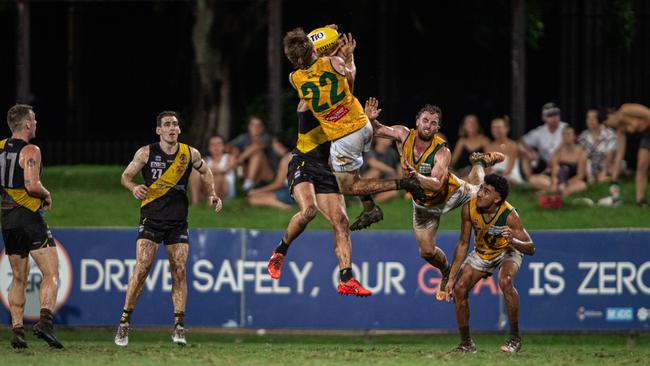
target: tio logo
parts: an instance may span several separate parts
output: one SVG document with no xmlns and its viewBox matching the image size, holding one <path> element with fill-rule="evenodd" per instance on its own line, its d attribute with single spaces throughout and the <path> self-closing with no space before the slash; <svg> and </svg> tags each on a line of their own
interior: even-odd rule
<svg viewBox="0 0 650 366">
<path fill-rule="evenodd" d="M 30 255 L 29 272 L 26 288 L 26 300 L 24 316 L 24 320 L 38 320 L 40 316 L 39 290 L 42 279 L 42 275 L 35 262 Z M 68 253 L 58 240 L 55 239 L 59 262 L 59 280 L 56 305 L 54 311 L 55 313 L 64 305 L 68 298 L 72 287 L 72 282 L 73 276 L 72 265 Z M 0 254 L 0 299 L 7 310 L 9 310 L 8 293 L 12 280 L 13 276 L 8 256 L 3 251 Z"/>
<path fill-rule="evenodd" d="M 321 32 L 316 33 L 310 36 L 311 43 L 312 42 L 316 42 L 314 41 L 320 40 L 325 38 L 325 33 L 321 31 Z"/>
</svg>

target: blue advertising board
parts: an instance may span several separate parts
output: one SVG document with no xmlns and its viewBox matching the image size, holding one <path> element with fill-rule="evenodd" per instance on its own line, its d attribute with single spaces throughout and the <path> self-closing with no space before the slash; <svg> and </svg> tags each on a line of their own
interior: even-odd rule
<svg viewBox="0 0 650 366">
<path fill-rule="evenodd" d="M 291 245 L 280 280 L 272 280 L 266 271 L 267 261 L 283 232 L 238 229 L 226 230 L 197 229 L 190 231 L 190 254 L 187 265 L 188 302 L 185 322 L 190 326 L 273 328 L 385 329 L 421 329 L 456 330 L 453 304 L 435 301 L 435 294 L 440 278 L 439 272 L 420 258 L 413 234 L 405 231 L 371 231 L 352 234 L 354 275 L 374 295 L 368 298 L 342 297 L 337 293 L 338 263 L 333 250 L 333 234 L 325 231 L 307 231 Z M 650 230 L 618 230 L 614 231 L 548 231 L 531 233 L 537 247 L 535 256 L 525 258 L 514 283 L 521 297 L 520 326 L 523 330 L 596 330 L 649 329 L 650 323 Z M 56 322 L 73 325 L 112 325 L 119 319 L 129 278 L 135 264 L 135 229 L 54 229 L 60 260 L 60 281 L 56 313 Z M 134 325 L 168 325 L 174 320 L 171 299 L 171 274 L 165 249 L 160 247 L 133 316 Z M 490 277 L 479 282 L 470 294 L 471 325 L 474 330 L 497 330 L 507 326 L 503 301 L 496 278 Z M 2 255 L 0 262 L 0 318 L 5 324 L 9 324 L 7 293 L 11 280 L 11 270 L 6 256 Z M 25 314 L 27 319 L 38 318 L 38 289 L 40 273 L 32 262 L 28 286 L 28 298 Z M 437 242 L 451 260 L 458 233 L 442 232 L 437 235 Z"/>
</svg>

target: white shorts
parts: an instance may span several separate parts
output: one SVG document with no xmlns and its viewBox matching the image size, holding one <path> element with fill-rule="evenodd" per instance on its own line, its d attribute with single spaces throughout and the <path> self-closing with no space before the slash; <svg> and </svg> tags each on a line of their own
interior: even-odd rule
<svg viewBox="0 0 650 366">
<path fill-rule="evenodd" d="M 495 269 L 499 268 L 504 261 L 511 261 L 515 263 L 519 269 L 520 265 L 521 266 L 523 255 L 522 253 L 514 249 L 510 249 L 503 252 L 498 256 L 493 259 L 489 260 L 482 259 L 476 252 L 477 251 L 472 251 L 466 258 L 463 264 L 469 264 L 473 268 L 479 271 L 488 273 L 492 274 Z"/>
<path fill-rule="evenodd" d="M 352 172 L 361 168 L 363 164 L 363 153 L 370 151 L 373 135 L 373 128 L 369 121 L 364 127 L 352 133 L 331 142 L 330 153 L 330 158 L 334 172 Z"/>
<path fill-rule="evenodd" d="M 479 187 L 471 184 L 460 179 L 459 178 L 460 186 L 458 189 L 447 201 L 442 203 L 437 206 L 429 207 L 424 207 L 417 204 L 413 200 L 413 228 L 416 230 L 432 230 L 437 231 L 441 215 L 463 205 L 468 202 L 473 198 L 476 197 Z"/>
</svg>

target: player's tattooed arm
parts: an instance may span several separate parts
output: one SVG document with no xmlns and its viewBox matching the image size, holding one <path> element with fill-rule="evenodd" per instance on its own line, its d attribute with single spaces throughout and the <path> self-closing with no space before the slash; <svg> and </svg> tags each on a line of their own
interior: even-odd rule
<svg viewBox="0 0 650 366">
<path fill-rule="evenodd" d="M 143 200 L 147 198 L 148 187 L 143 184 L 138 184 L 133 181 L 134 176 L 145 166 L 149 157 L 149 146 L 143 146 L 135 154 L 133 159 L 122 173 L 121 180 L 121 184 L 130 191 L 131 191 L 134 197 L 139 200 Z"/>
<path fill-rule="evenodd" d="M 408 136 L 410 131 L 407 126 L 399 125 L 386 126 L 381 123 L 377 119 L 382 111 L 379 107 L 379 102 L 377 98 L 371 97 L 365 102 L 364 111 L 371 122 L 375 136 L 390 139 L 395 141 L 399 144 L 402 144 Z"/>
<path fill-rule="evenodd" d="M 522 225 L 520 218 L 516 210 L 513 210 L 508 217 L 506 221 L 506 225 L 503 229 L 501 236 L 505 238 L 509 242 L 511 247 L 524 254 L 533 256 L 535 253 L 535 246 L 529 234 Z"/>
<path fill-rule="evenodd" d="M 448 294 L 452 294 L 455 281 L 461 266 L 467 255 L 472 228 L 469 210 L 469 203 L 465 203 L 461 209 L 461 225 L 460 236 L 455 249 L 452 265 L 450 270 L 449 281 L 444 291 Z"/>
<path fill-rule="evenodd" d="M 199 173 L 204 186 L 208 194 L 210 202 L 215 208 L 215 212 L 219 212 L 222 208 L 222 204 L 221 200 L 217 195 L 215 191 L 214 184 L 214 178 L 212 172 L 202 158 L 200 152 L 196 149 L 190 146 L 191 162 L 193 168 L 197 170 Z"/>
<path fill-rule="evenodd" d="M 51 209 L 51 198 L 50 193 L 43 185 L 40 180 L 41 160 L 41 153 L 39 148 L 35 145 L 29 144 L 20 153 L 19 160 L 19 164 L 24 170 L 23 178 L 25 183 L 25 188 L 29 195 L 44 200 L 43 208 L 47 210 Z"/>
</svg>

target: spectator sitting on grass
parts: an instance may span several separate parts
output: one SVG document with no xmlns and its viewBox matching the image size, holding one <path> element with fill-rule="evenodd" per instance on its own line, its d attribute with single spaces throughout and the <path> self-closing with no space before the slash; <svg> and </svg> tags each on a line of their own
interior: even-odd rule
<svg viewBox="0 0 650 366">
<path fill-rule="evenodd" d="M 526 133 L 521 139 L 519 146 L 519 155 L 521 163 L 521 172 L 525 180 L 534 188 L 540 190 L 547 188 L 546 182 L 550 180 L 550 164 L 551 156 L 562 142 L 562 130 L 568 124 L 560 120 L 560 109 L 554 103 L 550 102 L 544 105 L 542 109 L 542 119 L 544 124 Z M 546 175 L 549 179 L 532 179 L 533 176 L 540 178 L 541 175 Z M 544 182 L 540 187 L 535 185 L 539 182 Z"/>
<path fill-rule="evenodd" d="M 364 157 L 364 165 L 362 169 L 362 174 L 363 178 L 396 179 L 401 178 L 401 173 L 400 158 L 399 154 L 393 145 L 391 140 L 379 137 L 375 137 L 373 141 L 373 147 Z M 393 190 L 372 195 L 376 202 L 381 202 L 389 200 L 399 195 L 399 191 Z"/>
<path fill-rule="evenodd" d="M 464 117 L 459 132 L 459 138 L 454 146 L 451 161 L 455 174 L 462 179 L 467 180 L 467 176 L 472 168 L 472 165 L 469 159 L 470 155 L 474 152 L 484 152 L 489 140 L 483 133 L 478 119 L 476 115 L 470 114 Z"/>
<path fill-rule="evenodd" d="M 586 119 L 586 123 L 587 129 L 580 134 L 578 138 L 578 142 L 586 152 L 588 157 L 587 170 L 587 178 L 588 182 L 599 182 L 608 180 L 613 174 L 614 164 L 614 159 L 617 147 L 617 139 L 616 134 L 612 129 L 607 127 L 602 124 L 606 117 L 604 113 L 600 113 L 597 109 L 592 109 L 587 110 Z"/>
<path fill-rule="evenodd" d="M 272 147 L 274 151 L 281 159 L 278 165 L 278 169 L 274 180 L 269 184 L 260 188 L 252 189 L 248 192 L 247 201 L 254 206 L 266 206 L 284 210 L 288 210 L 295 203 L 291 197 L 289 188 L 287 184 L 287 177 L 288 165 L 292 157 L 291 151 L 294 146 L 292 137 L 287 134 L 278 134 L 272 140 Z"/>
<path fill-rule="evenodd" d="M 495 173 L 504 177 L 512 184 L 525 184 L 520 172 L 518 154 L 518 147 L 516 142 L 508 137 L 510 125 L 510 120 L 508 116 L 503 116 L 494 118 L 491 122 L 491 134 L 493 139 L 486 147 L 487 151 L 497 151 L 503 153 L 506 157 L 504 161 L 496 164 L 491 168 L 490 172 Z"/>
<path fill-rule="evenodd" d="M 533 175 L 530 179 L 532 185 L 539 188 L 543 193 L 556 193 L 565 196 L 584 191 L 587 189 L 586 177 L 587 155 L 585 151 L 576 142 L 576 136 L 575 131 L 572 127 L 568 126 L 562 130 L 562 142 L 552 155 L 550 163 L 551 167 L 551 177 L 544 174 Z"/>
<path fill-rule="evenodd" d="M 247 125 L 247 132 L 239 135 L 229 143 L 237 160 L 237 164 L 243 167 L 243 177 L 237 177 L 244 179 L 242 188 L 246 191 L 250 190 L 256 185 L 268 182 L 273 179 L 273 173 L 277 166 L 278 159 L 274 153 L 271 145 L 272 139 L 271 135 L 265 131 L 263 120 L 255 116 L 250 116 Z"/>
<path fill-rule="evenodd" d="M 214 186 L 217 196 L 223 199 L 232 199 L 235 195 L 235 175 L 236 159 L 230 154 L 224 151 L 225 144 L 222 136 L 212 136 L 209 141 L 208 149 L 209 153 L 205 160 L 208 167 L 212 172 L 214 179 Z M 193 206 L 200 202 L 207 202 L 208 196 L 197 170 L 193 170 L 190 176 L 191 201 Z"/>
</svg>

